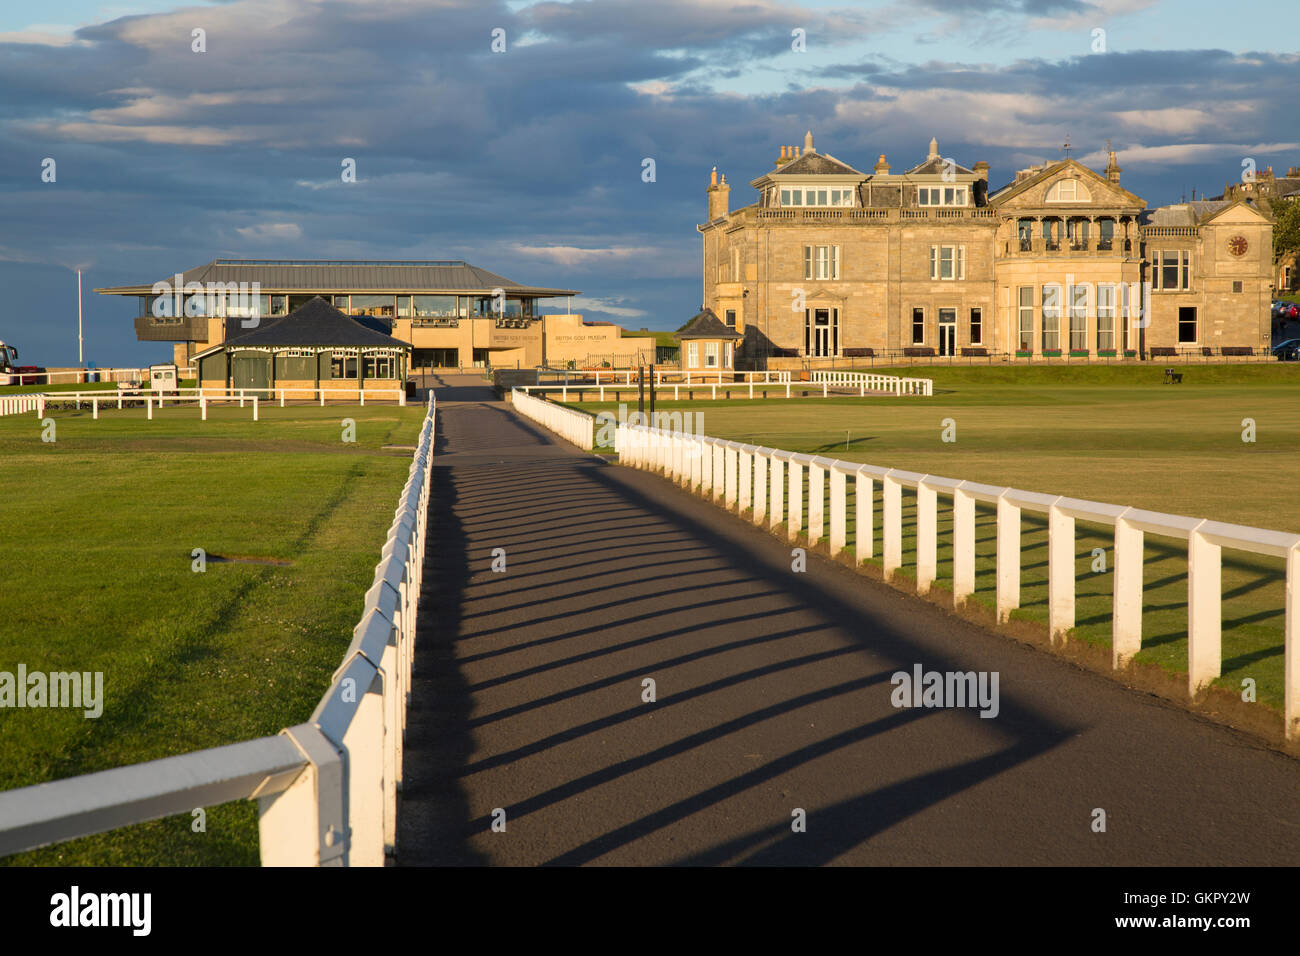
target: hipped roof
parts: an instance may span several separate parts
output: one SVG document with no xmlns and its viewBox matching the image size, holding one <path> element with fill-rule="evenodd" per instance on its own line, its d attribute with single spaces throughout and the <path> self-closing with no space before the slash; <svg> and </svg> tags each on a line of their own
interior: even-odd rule
<svg viewBox="0 0 1300 956">
<path fill-rule="evenodd" d="M 244 334 L 236 336 L 219 345 L 200 354 L 206 355 L 219 350 L 246 347 L 334 347 L 411 348 L 410 344 L 368 327 L 325 302 L 322 297 L 316 296 L 307 303 L 285 316 L 276 319 Z"/>
<path fill-rule="evenodd" d="M 733 329 L 724 324 L 711 309 L 706 308 L 691 319 L 673 335 L 679 340 L 708 338 L 713 339 L 739 339 L 744 337 Z"/>
</svg>

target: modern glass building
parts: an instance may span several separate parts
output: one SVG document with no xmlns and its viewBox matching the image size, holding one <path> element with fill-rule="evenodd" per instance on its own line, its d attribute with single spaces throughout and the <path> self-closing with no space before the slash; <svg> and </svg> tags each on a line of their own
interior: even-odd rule
<svg viewBox="0 0 1300 956">
<path fill-rule="evenodd" d="M 576 290 L 527 286 L 460 260 L 344 260 L 218 259 L 150 284 L 95 289 L 97 293 L 138 298 L 135 326 L 138 341 L 173 342 L 176 363 L 188 367 L 196 355 L 269 321 L 286 315 L 318 296 L 346 315 L 367 318 L 412 347 L 412 367 L 536 363 L 543 360 L 542 301 L 579 294 Z"/>
</svg>

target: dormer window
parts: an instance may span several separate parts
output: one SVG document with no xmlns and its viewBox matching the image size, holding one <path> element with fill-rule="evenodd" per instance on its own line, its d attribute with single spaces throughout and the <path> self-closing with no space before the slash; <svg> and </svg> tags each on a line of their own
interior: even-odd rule
<svg viewBox="0 0 1300 956">
<path fill-rule="evenodd" d="M 1046 202 L 1059 202 L 1063 203 L 1086 202 L 1090 201 L 1090 194 L 1082 183 L 1073 179 L 1066 179 L 1058 182 L 1051 187 L 1046 197 Z"/>
<path fill-rule="evenodd" d="M 821 187 L 783 186 L 780 191 L 781 205 L 785 207 L 792 206 L 854 206 L 854 188 L 831 188 Z"/>
<path fill-rule="evenodd" d="M 918 204 L 922 206 L 967 206 L 967 186 L 949 186 L 947 187 L 919 187 L 918 192 Z"/>
</svg>

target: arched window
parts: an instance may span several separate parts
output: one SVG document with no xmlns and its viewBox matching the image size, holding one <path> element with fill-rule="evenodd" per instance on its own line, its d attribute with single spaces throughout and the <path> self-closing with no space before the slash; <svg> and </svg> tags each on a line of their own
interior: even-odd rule
<svg viewBox="0 0 1300 956">
<path fill-rule="evenodd" d="M 1056 183 L 1050 188 L 1046 197 L 1046 202 L 1057 202 L 1068 203 L 1087 202 L 1091 199 L 1090 194 L 1082 182 L 1072 179 L 1064 179 Z"/>
</svg>

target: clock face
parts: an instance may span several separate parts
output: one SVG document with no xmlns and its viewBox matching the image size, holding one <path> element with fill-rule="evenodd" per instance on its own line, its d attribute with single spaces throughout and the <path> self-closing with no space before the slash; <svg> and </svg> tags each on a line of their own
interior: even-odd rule
<svg viewBox="0 0 1300 956">
<path fill-rule="evenodd" d="M 1228 250 L 1233 256 L 1240 257 L 1246 253 L 1249 247 L 1246 237 L 1240 235 L 1236 235 L 1229 238 L 1227 245 Z"/>
</svg>

